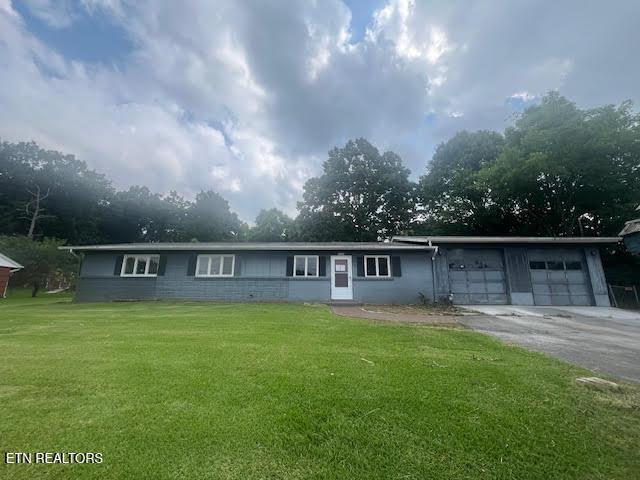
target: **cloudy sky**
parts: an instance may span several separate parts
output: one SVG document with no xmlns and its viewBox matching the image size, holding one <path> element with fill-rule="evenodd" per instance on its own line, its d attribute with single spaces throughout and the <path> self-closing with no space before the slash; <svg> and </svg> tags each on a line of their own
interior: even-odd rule
<svg viewBox="0 0 640 480">
<path fill-rule="evenodd" d="M 640 99 L 640 27 L 640 1 L 431 0 L 200 1 L 148 0 L 0 0 L 0 140 L 35 140 L 42 146 L 74 154 L 114 180 L 119 188 L 141 183 L 161 193 L 175 189 L 189 198 L 202 188 L 219 191 L 244 220 L 251 221 L 261 208 L 274 206 L 293 214 L 305 179 L 318 173 L 328 150 L 352 137 L 366 137 L 380 148 L 398 152 L 416 177 L 422 173 L 436 145 L 460 129 L 503 129 L 523 107 L 534 102 L 547 91 L 554 88 L 585 107 Z"/>
</svg>

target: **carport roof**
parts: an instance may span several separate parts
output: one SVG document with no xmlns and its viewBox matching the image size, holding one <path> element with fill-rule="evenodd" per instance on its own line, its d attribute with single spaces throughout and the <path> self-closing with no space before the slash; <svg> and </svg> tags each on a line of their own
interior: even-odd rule
<svg viewBox="0 0 640 480">
<path fill-rule="evenodd" d="M 621 241 L 621 237 L 534 237 L 512 236 L 394 236 L 391 241 L 396 242 L 434 245 L 443 244 L 550 244 L 554 245 L 559 244 L 613 244 Z"/>
</svg>

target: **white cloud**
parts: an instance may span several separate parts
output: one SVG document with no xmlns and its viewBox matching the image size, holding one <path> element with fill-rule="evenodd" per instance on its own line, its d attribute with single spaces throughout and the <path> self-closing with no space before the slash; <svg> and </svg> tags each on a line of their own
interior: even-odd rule
<svg viewBox="0 0 640 480">
<path fill-rule="evenodd" d="M 0 0 L 0 59 L 3 87 L 0 91 L 0 137 L 11 141 L 34 139 L 46 147 L 74 153 L 123 187 L 139 182 L 164 193 L 174 189 L 190 197 L 200 189 L 217 189 L 246 220 L 252 220 L 259 209 L 275 206 L 293 214 L 305 180 L 319 171 L 329 149 L 361 135 L 382 147 L 396 150 L 415 173 L 420 174 L 434 146 L 460 129 L 503 128 L 512 111 L 505 99 L 532 100 L 554 88 L 588 106 L 637 98 L 640 73 L 632 48 L 640 39 L 634 20 L 640 12 L 640 4 L 634 1 L 611 3 L 568 1 L 549 9 L 543 2 L 450 1 L 433 3 L 391 0 L 376 12 L 362 42 L 353 43 L 349 33 L 351 11 L 339 0 L 245 4 L 231 0 L 174 2 L 101 0 L 64 1 L 28 0 L 31 13 L 54 28 L 63 29 L 82 20 L 82 8 L 92 15 L 105 15 L 125 31 L 133 46 L 120 65 L 74 63 L 36 38 L 7 0 Z"/>
</svg>

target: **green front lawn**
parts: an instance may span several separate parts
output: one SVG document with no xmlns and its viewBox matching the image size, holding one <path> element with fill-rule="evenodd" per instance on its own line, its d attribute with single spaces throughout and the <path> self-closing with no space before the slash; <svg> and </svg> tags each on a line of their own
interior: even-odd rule
<svg viewBox="0 0 640 480">
<path fill-rule="evenodd" d="M 640 477 L 640 413 L 635 391 L 629 386 L 625 393 L 600 394 L 575 385 L 574 378 L 586 371 L 466 330 L 379 323 L 333 316 L 325 307 L 264 304 L 127 303 L 72 305 L 67 297 L 49 297 L 39 299 L 19 298 L 0 300 L 0 445 L 1 451 L 102 452 L 105 461 L 100 465 L 0 465 L 0 478 L 245 479 L 255 478 L 416 479 L 563 479 L 628 479 Z"/>
</svg>

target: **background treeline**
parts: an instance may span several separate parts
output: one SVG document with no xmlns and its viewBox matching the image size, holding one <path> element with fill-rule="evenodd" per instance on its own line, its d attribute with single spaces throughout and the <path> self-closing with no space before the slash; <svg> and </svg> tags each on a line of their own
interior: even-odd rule
<svg viewBox="0 0 640 480">
<path fill-rule="evenodd" d="M 640 202 L 640 116 L 630 103 L 585 110 L 552 91 L 537 105 L 526 109 L 504 133 L 491 131 L 461 132 L 439 146 L 420 181 L 412 182 L 398 154 L 379 151 L 365 139 L 357 139 L 330 151 L 320 176 L 307 180 L 295 219 L 276 209 L 262 210 L 251 227 L 232 212 L 227 201 L 214 191 L 202 191 L 191 201 L 174 192 L 162 196 L 143 186 L 134 186 L 124 191 L 117 191 L 110 180 L 71 155 L 39 148 L 35 143 L 0 143 L 0 234 L 62 239 L 71 244 L 182 241 L 370 241 L 398 234 L 532 235 L 557 236 L 583 235 L 614 236 L 627 221 L 637 215 L 635 209 Z M 635 259 L 614 251 L 606 260 L 623 279 L 637 275 Z"/>
</svg>

